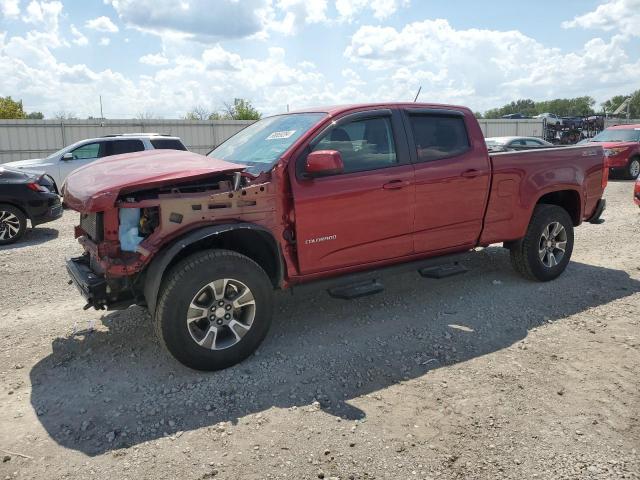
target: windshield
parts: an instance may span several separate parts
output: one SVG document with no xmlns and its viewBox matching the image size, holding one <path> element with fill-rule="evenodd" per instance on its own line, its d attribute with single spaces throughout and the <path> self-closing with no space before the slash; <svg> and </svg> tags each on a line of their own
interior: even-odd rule
<svg viewBox="0 0 640 480">
<path fill-rule="evenodd" d="M 256 122 L 241 131 L 210 152 L 207 156 L 236 163 L 247 165 L 250 173 L 257 174 L 269 170 L 286 150 L 304 133 L 326 116 L 326 113 L 302 113 L 298 114 L 288 114 L 269 117 Z"/>
<path fill-rule="evenodd" d="M 591 142 L 633 142 L 640 141 L 640 129 L 608 129 L 599 133 L 599 134 L 592 138 Z"/>
</svg>

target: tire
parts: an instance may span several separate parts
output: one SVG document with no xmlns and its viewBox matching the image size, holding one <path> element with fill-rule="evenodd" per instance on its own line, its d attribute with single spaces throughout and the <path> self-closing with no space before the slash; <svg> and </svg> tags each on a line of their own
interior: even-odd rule
<svg viewBox="0 0 640 480">
<path fill-rule="evenodd" d="M 539 281 L 550 281 L 562 274 L 570 260 L 574 242 L 573 222 L 567 211 L 561 207 L 554 205 L 541 204 L 536 206 L 527 230 L 525 237 L 510 244 L 510 251 L 511 261 L 515 270 L 527 279 Z M 562 227 L 555 239 L 552 239 L 556 223 Z M 548 243 L 544 240 L 545 236 L 552 244 Z M 564 251 L 560 250 L 564 247 Z"/>
<path fill-rule="evenodd" d="M 264 339 L 270 327 L 273 311 L 273 285 L 264 270 L 252 260 L 236 252 L 225 250 L 206 250 L 194 254 L 182 260 L 171 269 L 163 281 L 154 320 L 158 337 L 167 349 L 178 361 L 193 369 L 209 371 L 223 369 L 239 363 L 253 353 Z"/>
<path fill-rule="evenodd" d="M 25 234 L 27 226 L 27 218 L 23 211 L 16 207 L 6 204 L 0 204 L 0 245 L 5 245 L 13 243 L 21 239 Z"/>
<path fill-rule="evenodd" d="M 625 176 L 629 179 L 635 180 L 639 176 L 640 172 L 640 157 L 635 156 L 630 159 L 625 171 Z"/>
</svg>

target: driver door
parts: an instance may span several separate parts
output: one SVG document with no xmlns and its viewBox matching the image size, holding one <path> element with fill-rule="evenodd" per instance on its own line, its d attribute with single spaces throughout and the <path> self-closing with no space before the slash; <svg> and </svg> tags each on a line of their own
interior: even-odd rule
<svg viewBox="0 0 640 480">
<path fill-rule="evenodd" d="M 300 273 L 307 274 L 378 262 L 409 255 L 413 252 L 412 236 L 414 212 L 414 169 L 410 162 L 407 145 L 399 114 L 390 110 L 377 110 L 368 112 L 360 112 L 344 117 L 314 140 L 299 160 L 304 166 L 308 152 L 320 150 L 335 150 L 340 152 L 344 165 L 343 173 L 317 178 L 305 178 L 303 168 L 298 164 L 297 180 L 293 182 L 297 249 Z"/>
</svg>

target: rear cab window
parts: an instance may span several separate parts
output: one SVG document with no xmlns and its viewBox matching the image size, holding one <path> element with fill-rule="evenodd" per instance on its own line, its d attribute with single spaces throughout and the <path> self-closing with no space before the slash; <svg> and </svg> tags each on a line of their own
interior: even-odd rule
<svg viewBox="0 0 640 480">
<path fill-rule="evenodd" d="M 181 141 L 176 139 L 166 139 L 151 139 L 150 142 L 155 149 L 162 149 L 179 150 L 186 151 L 187 149 Z"/>
<path fill-rule="evenodd" d="M 408 111 L 408 116 L 415 144 L 417 161 L 422 162 L 444 159 L 461 155 L 470 150 L 471 146 L 463 116 L 455 114 L 425 113 Z"/>
</svg>

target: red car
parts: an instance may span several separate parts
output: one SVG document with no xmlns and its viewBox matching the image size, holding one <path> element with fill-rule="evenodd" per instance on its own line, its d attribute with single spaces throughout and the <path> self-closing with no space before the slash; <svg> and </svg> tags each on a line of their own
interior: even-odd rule
<svg viewBox="0 0 640 480">
<path fill-rule="evenodd" d="M 639 178 L 636 182 L 634 190 L 634 201 L 639 207 L 640 205 L 640 180 Z"/>
<path fill-rule="evenodd" d="M 353 298 L 382 291 L 384 275 L 412 269 L 431 279 L 463 272 L 458 257 L 479 246 L 501 243 L 510 250 L 513 267 L 528 280 L 549 281 L 563 273 L 573 252 L 574 228 L 586 220 L 597 224 L 606 204 L 602 198 L 608 175 L 602 147 L 594 145 L 489 154 L 479 125 L 470 109 L 451 105 L 386 103 L 313 109 L 265 118 L 247 127 L 213 150 L 208 157 L 181 151 L 149 151 L 103 158 L 70 174 L 65 187 L 65 203 L 81 215 L 75 232 L 86 253 L 67 262 L 67 271 L 90 307 L 117 309 L 133 304 L 144 305 L 151 312 L 161 341 L 176 358 L 192 368 L 211 370 L 228 367 L 250 355 L 264 338 L 271 323 L 274 289 L 323 288 L 337 298 Z"/>
<path fill-rule="evenodd" d="M 589 143 L 597 142 L 603 146 L 612 173 L 623 173 L 626 178 L 633 179 L 639 178 L 640 170 L 640 124 L 633 125 L 619 125 L 607 128 L 591 139 Z"/>
</svg>

